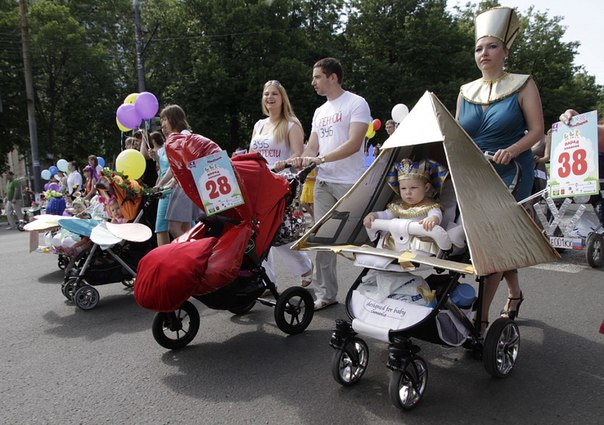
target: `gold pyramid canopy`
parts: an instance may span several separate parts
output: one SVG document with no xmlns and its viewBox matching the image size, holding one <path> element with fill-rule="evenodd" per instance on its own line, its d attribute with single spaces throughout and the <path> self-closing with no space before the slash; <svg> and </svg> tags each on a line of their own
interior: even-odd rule
<svg viewBox="0 0 604 425">
<path fill-rule="evenodd" d="M 361 223 L 367 212 L 384 209 L 393 192 L 385 185 L 385 173 L 393 163 L 418 152 L 446 165 L 449 170 L 469 248 L 474 274 L 482 275 L 524 267 L 557 260 L 559 256 L 527 213 L 516 201 L 482 153 L 449 112 L 433 93 L 426 92 L 388 140 L 384 143 L 380 155 L 349 192 L 294 245 L 292 249 L 327 249 L 337 252 L 355 252 L 355 247 L 367 242 L 367 237 Z"/>
</svg>

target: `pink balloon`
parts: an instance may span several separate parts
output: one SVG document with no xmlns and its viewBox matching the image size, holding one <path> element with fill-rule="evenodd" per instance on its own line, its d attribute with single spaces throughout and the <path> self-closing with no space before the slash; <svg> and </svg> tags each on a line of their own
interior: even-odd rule
<svg viewBox="0 0 604 425">
<path fill-rule="evenodd" d="M 143 119 L 150 119 L 154 117 L 158 111 L 159 104 L 157 99 L 152 93 L 148 92 L 141 92 L 137 97 L 134 103 L 134 106 L 139 116 Z"/>
<path fill-rule="evenodd" d="M 135 109 L 135 106 L 131 104 L 123 104 L 118 107 L 116 112 L 116 116 L 118 121 L 125 127 L 132 129 L 137 128 L 141 122 L 142 119 Z"/>
</svg>

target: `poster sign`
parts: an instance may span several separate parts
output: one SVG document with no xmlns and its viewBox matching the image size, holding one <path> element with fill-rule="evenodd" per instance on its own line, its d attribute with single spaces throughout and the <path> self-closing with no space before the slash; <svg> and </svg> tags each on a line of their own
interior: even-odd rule
<svg viewBox="0 0 604 425">
<path fill-rule="evenodd" d="M 561 122 L 553 123 L 550 168 L 550 197 L 555 198 L 560 198 L 599 194 L 598 166 L 597 111 L 593 111 L 574 116 L 568 126 Z"/>
<path fill-rule="evenodd" d="M 189 168 L 193 177 L 206 213 L 209 216 L 236 207 L 245 203 L 230 160 L 225 150 L 217 153 L 194 160 L 189 163 Z"/>
</svg>

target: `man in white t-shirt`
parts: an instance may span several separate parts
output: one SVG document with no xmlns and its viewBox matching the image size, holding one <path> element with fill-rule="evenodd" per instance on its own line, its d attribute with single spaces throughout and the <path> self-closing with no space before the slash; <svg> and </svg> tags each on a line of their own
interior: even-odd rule
<svg viewBox="0 0 604 425">
<path fill-rule="evenodd" d="M 311 132 L 307 146 L 301 157 L 294 160 L 296 166 L 306 166 L 313 162 L 319 165 L 314 192 L 314 212 L 317 219 L 323 216 L 352 186 L 365 171 L 363 141 L 371 119 L 369 107 L 365 99 L 342 88 L 342 67 L 338 60 L 331 58 L 320 59 L 313 67 L 312 85 L 318 94 L 327 98 L 326 102 L 314 112 Z M 336 270 L 337 255 L 327 252 L 316 252 L 317 279 L 318 287 L 315 291 L 317 298 L 315 302 L 315 311 L 336 304 L 338 286 Z"/>
</svg>

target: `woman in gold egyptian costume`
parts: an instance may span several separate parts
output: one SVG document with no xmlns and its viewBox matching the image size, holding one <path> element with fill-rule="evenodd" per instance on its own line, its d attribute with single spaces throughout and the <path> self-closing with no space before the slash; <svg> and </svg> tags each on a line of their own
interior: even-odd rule
<svg viewBox="0 0 604 425">
<path fill-rule="evenodd" d="M 484 12 L 476 17 L 475 26 L 476 41 L 474 55 L 477 66 L 482 73 L 482 77 L 461 87 L 457 103 L 456 119 L 481 150 L 494 153 L 494 168 L 508 187 L 515 176 L 515 167 L 511 163 L 514 158 L 521 167 L 521 180 L 518 185 L 515 195 L 518 200 L 526 198 L 530 194 L 534 178 L 533 174 L 534 164 L 530 148 L 542 138 L 544 132 L 543 115 L 540 97 L 536 84 L 530 75 L 511 74 L 505 71 L 504 65 L 511 46 L 519 31 L 519 19 L 512 8 L 498 7 Z M 519 285 L 517 270 L 503 273 L 508 285 L 508 299 L 502 312 L 502 316 L 514 319 L 518 316 L 520 306 L 524 298 Z M 502 273 L 496 273 L 487 277 L 483 302 L 482 329 L 488 325 L 488 311 L 502 277 Z"/>
</svg>

